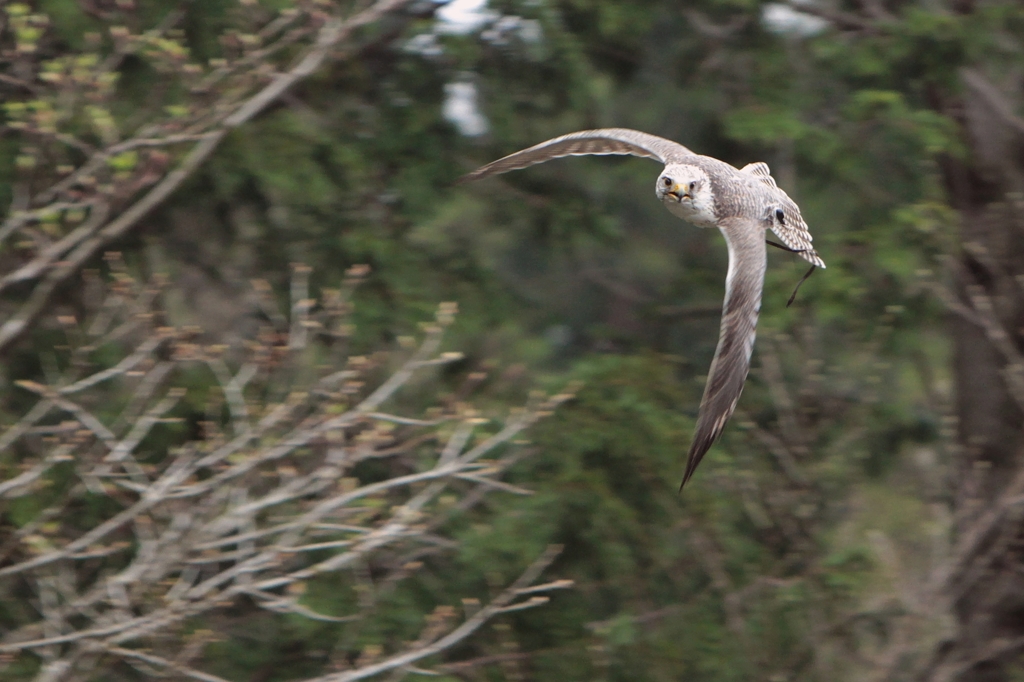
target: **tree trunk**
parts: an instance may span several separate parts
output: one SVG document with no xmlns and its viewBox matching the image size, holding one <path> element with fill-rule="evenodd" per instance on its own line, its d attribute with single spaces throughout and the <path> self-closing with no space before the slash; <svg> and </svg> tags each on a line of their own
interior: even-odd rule
<svg viewBox="0 0 1024 682">
<path fill-rule="evenodd" d="M 959 630 L 932 665 L 926 679 L 993 682 L 1015 679 L 1016 658 L 1024 645 L 1024 574 L 1021 563 L 1024 535 L 1020 502 L 1024 489 L 1024 366 L 1020 350 L 1024 349 L 1024 192 L 1024 122 L 1013 115 L 1008 97 L 977 72 L 965 70 L 961 76 L 965 89 L 964 104 L 958 113 L 970 152 L 968 161 L 946 161 L 943 168 L 947 189 L 961 220 L 961 253 L 950 261 L 955 296 L 961 307 L 954 307 L 950 320 L 956 388 L 957 454 L 952 466 L 956 538 L 952 567 L 942 588 L 956 615 Z"/>
</svg>

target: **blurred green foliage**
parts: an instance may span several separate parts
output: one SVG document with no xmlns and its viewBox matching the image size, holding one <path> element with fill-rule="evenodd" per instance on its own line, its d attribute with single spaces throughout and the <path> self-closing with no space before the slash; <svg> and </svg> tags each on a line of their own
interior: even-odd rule
<svg viewBox="0 0 1024 682">
<path fill-rule="evenodd" d="M 866 668 L 851 652 L 878 640 L 848 624 L 846 613 L 874 608 L 896 580 L 878 543 L 897 546 L 904 578 L 922 575 L 931 546 L 920 537 L 943 534 L 925 505 L 935 493 L 911 454 L 925 450 L 944 464 L 937 402 L 950 398 L 948 356 L 939 307 L 925 287 L 954 243 L 954 216 L 936 180 L 936 155 L 965 155 L 959 125 L 936 112 L 931 100 L 954 92 L 957 69 L 978 59 L 1007 60 L 990 37 L 995 28 L 1022 24 L 1021 8 L 996 2 L 963 16 L 903 5 L 876 29 L 857 34 L 787 32 L 766 22 L 765 3 L 732 1 L 494 0 L 492 18 L 470 32 L 438 32 L 435 18 L 405 18 L 392 36 L 385 27 L 367 31 L 350 53 L 294 90 L 275 109 L 238 131 L 124 250 L 135 269 L 179 274 L 188 264 L 216 283 L 263 277 L 285 292 L 290 261 L 311 264 L 316 286 L 338 286 L 346 266 L 367 262 L 373 273 L 357 297 L 355 347 L 366 352 L 391 344 L 446 300 L 458 301 L 461 315 L 448 343 L 469 355 L 461 368 L 488 372 L 479 398 L 498 410 L 531 381 L 556 385 L 571 377 L 586 382 L 576 400 L 531 434 L 536 454 L 517 469 L 513 482 L 536 491 L 531 497 L 504 496 L 450 521 L 462 542 L 454 556 L 429 557 L 412 581 L 381 589 L 374 618 L 341 625 L 272 617 L 240 606 L 218 623 L 196 624 L 227 634 L 205 654 L 211 670 L 229 679 L 284 680 L 318 673 L 329 658 L 412 639 L 433 607 L 486 596 L 512 578 L 551 541 L 567 547 L 549 574 L 578 582 L 543 608 L 510 617 L 454 651 L 451 659 L 498 656 L 465 679 L 634 680 L 856 679 Z M 676 489 L 704 377 L 717 339 L 717 314 L 686 314 L 720 305 L 727 256 L 720 236 L 679 222 L 651 200 L 657 167 L 644 160 L 569 159 L 462 188 L 452 182 L 476 165 L 563 132 L 601 126 L 636 127 L 737 165 L 764 159 L 801 207 L 828 268 L 807 281 L 792 309 L 784 306 L 803 261 L 772 253 L 753 375 L 733 422 L 681 496 Z M 187 45 L 203 60 L 219 55 L 218 35 L 241 8 L 228 1 L 184 4 Z M 140 60 L 123 66 L 113 107 L 94 111 L 90 124 L 101 137 L 105 115 L 125 124 L 143 107 L 157 64 Z M 62 49 L 79 50 L 97 25 L 75 1 L 39 2 Z M 446 85 L 471 83 L 489 130 L 467 137 L 445 115 Z M 312 581 L 305 599 L 320 613 L 346 614 L 360 598 L 351 585 Z M 6 202 L 19 148 L 0 138 L 0 201 Z M 148 27 L 180 4 L 164 0 L 142 4 L 132 20 Z M 773 449 L 780 441 L 798 456 L 801 477 L 788 476 Z M 138 160 L 130 152 L 108 160 L 113 169 L 130 170 Z M 4 508 L 6 522 L 17 526 L 24 510 Z M 2 396 L 13 413 L 19 400 L 9 385 Z M 8 379 L 36 371 L 10 366 Z M 7 122 L 24 113 L 8 103 Z"/>
</svg>

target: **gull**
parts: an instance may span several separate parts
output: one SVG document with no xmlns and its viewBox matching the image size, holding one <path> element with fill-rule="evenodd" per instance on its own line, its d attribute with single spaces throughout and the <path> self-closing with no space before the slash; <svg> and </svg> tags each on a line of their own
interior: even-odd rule
<svg viewBox="0 0 1024 682">
<path fill-rule="evenodd" d="M 767 264 L 766 242 L 795 253 L 813 265 L 804 279 L 817 267 L 826 267 L 812 245 L 812 238 L 796 203 L 776 184 L 766 163 L 756 161 L 740 169 L 712 157 L 700 155 L 673 141 L 631 129 L 611 128 L 576 132 L 557 137 L 489 163 L 459 179 L 460 184 L 566 156 L 601 155 L 630 155 L 654 159 L 665 165 L 655 184 L 656 196 L 671 213 L 701 228 L 717 227 L 725 237 L 729 257 L 719 341 L 710 368 L 680 490 L 691 477 L 699 463 L 720 435 L 735 409 L 749 371 Z M 766 241 L 765 233 L 770 228 L 785 246 Z"/>
</svg>

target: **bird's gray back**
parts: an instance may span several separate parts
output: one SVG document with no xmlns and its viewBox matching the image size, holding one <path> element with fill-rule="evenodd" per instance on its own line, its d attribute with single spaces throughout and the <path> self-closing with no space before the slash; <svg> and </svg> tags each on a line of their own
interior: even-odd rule
<svg viewBox="0 0 1024 682">
<path fill-rule="evenodd" d="M 681 162 L 699 167 L 707 173 L 711 183 L 715 199 L 716 214 L 719 221 L 728 218 L 748 218 L 760 221 L 765 220 L 767 208 L 775 201 L 779 201 L 770 187 L 748 174 L 723 161 L 703 155 L 692 155 Z"/>
</svg>

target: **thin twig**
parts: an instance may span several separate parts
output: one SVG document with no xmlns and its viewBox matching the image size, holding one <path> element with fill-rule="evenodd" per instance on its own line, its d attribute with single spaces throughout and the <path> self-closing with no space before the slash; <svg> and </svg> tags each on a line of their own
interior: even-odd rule
<svg viewBox="0 0 1024 682">
<path fill-rule="evenodd" d="M 357 669 L 311 679 L 307 682 L 352 682 L 408 665 L 445 650 L 467 637 L 496 615 L 509 609 L 511 602 L 526 592 L 528 588 L 555 559 L 561 551 L 561 546 L 548 546 L 548 548 L 517 580 L 488 604 L 447 635 L 416 649 L 386 659 L 376 664 Z M 545 590 L 564 589 L 572 585 L 571 581 L 557 581 L 543 586 Z M 516 606 L 520 608 L 531 608 L 544 602 L 531 601 Z"/>
</svg>

